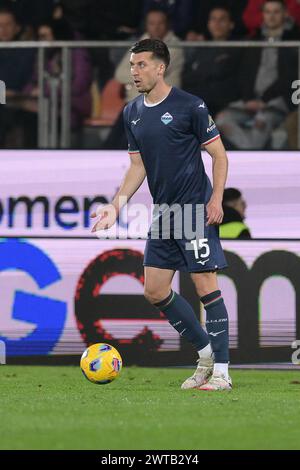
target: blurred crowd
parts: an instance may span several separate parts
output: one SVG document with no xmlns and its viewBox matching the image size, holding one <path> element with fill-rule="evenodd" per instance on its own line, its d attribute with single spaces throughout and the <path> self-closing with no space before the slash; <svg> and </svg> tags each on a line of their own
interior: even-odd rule
<svg viewBox="0 0 300 470">
<path fill-rule="evenodd" d="M 0 0 L 0 41 L 57 40 L 126 40 L 134 42 L 142 37 L 159 38 L 170 44 L 171 62 L 166 78 L 170 84 L 202 97 L 207 103 L 228 149 L 300 149 L 297 139 L 298 118 L 297 107 L 292 101 L 292 83 L 298 78 L 298 48 L 234 48 L 230 47 L 184 48 L 171 46 L 180 41 L 202 42 L 247 40 L 281 41 L 300 40 L 300 0 L 80 0 Z M 126 148 L 122 119 L 122 109 L 137 93 L 130 78 L 129 55 L 122 47 L 105 48 L 72 48 L 71 124 L 74 146 L 87 148 L 94 147 L 113 149 Z M 37 118 L 39 90 L 38 82 L 37 49 L 25 48 L 19 49 L 0 49 L 0 79 L 5 82 L 7 89 L 7 105 L 0 107 L 0 148 L 37 148 Z M 61 97 L 62 50 L 54 47 L 46 50 L 45 69 L 47 76 L 57 78 L 58 103 Z M 46 85 L 44 94 L 50 96 L 50 87 Z"/>
</svg>

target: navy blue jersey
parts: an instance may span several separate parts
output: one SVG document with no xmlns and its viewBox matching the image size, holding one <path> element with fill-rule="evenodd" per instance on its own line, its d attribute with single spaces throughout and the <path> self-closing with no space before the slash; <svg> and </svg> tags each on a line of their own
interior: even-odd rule
<svg viewBox="0 0 300 470">
<path fill-rule="evenodd" d="M 210 182 L 205 172 L 201 156 L 201 146 L 210 143 L 219 137 L 219 133 L 206 105 L 202 99 L 173 87 L 167 97 L 161 102 L 153 106 L 146 105 L 143 94 L 127 104 L 124 110 L 124 123 L 127 135 L 130 153 L 140 152 L 145 167 L 150 191 L 155 204 L 175 204 L 205 203 L 209 200 L 212 190 Z"/>
</svg>

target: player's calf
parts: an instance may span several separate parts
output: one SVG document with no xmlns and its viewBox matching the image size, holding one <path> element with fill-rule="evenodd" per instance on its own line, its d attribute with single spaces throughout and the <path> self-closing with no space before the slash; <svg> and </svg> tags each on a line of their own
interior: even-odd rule
<svg viewBox="0 0 300 470">
<path fill-rule="evenodd" d="M 207 295 L 201 297 L 201 301 L 204 305 L 206 312 L 206 327 L 210 340 L 215 359 L 214 374 L 220 375 L 224 375 L 225 379 L 228 380 L 229 347 L 229 337 L 228 314 L 220 290 L 217 290 Z"/>
<path fill-rule="evenodd" d="M 191 306 L 182 296 L 171 290 L 171 293 L 162 301 L 154 304 L 167 318 L 169 322 L 178 333 L 192 344 L 193 344 L 197 351 L 201 351 L 205 348 L 208 347 L 210 351 L 209 339 L 207 334 L 201 326 L 199 321 L 196 316 L 194 311 Z"/>
</svg>

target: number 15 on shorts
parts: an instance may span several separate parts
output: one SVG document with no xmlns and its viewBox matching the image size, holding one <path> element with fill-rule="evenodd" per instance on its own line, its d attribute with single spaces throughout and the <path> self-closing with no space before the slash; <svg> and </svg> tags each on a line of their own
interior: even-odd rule
<svg viewBox="0 0 300 470">
<path fill-rule="evenodd" d="M 210 253 L 210 249 L 208 244 L 208 240 L 209 239 L 205 238 L 203 239 L 199 239 L 191 240 L 191 243 L 193 247 L 196 260 L 199 260 L 199 261 L 196 262 L 199 263 L 203 264 L 209 260 L 207 259 L 204 261 L 202 261 L 198 258 L 204 259 L 209 257 Z"/>
</svg>

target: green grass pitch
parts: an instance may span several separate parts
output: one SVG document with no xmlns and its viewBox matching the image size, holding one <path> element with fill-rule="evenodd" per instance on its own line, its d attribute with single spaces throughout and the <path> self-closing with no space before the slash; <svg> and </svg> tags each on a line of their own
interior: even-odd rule
<svg viewBox="0 0 300 470">
<path fill-rule="evenodd" d="M 101 386 L 89 383 L 83 376 L 79 367 L 8 366 L 0 366 L 0 397 L 1 449 L 105 449 L 110 450 L 123 449 L 167 450 L 218 449 L 300 449 L 300 370 L 279 372 L 275 371 L 231 371 L 235 389 L 231 392 L 202 392 L 195 390 L 181 391 L 180 383 L 192 372 L 188 369 L 125 368 L 119 378 L 109 385 Z"/>
</svg>

